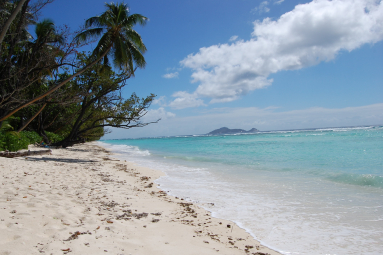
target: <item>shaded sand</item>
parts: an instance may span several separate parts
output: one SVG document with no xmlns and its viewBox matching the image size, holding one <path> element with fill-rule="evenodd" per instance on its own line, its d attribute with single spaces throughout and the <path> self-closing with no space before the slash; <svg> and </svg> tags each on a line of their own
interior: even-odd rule
<svg viewBox="0 0 383 255">
<path fill-rule="evenodd" d="M 261 245 L 242 229 L 231 222 L 211 217 L 209 212 L 191 203 L 168 195 L 153 184 L 153 180 L 161 176 L 162 172 L 137 166 L 131 163 L 115 160 L 109 152 L 92 142 L 66 149 L 54 149 L 51 155 L 11 158 L 0 158 L 0 255 L 17 254 L 133 254 L 231 254 L 280 254 Z"/>
</svg>

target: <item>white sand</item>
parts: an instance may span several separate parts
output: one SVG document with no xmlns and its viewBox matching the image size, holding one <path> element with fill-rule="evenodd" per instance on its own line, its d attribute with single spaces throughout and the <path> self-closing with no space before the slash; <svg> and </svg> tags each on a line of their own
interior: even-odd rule
<svg viewBox="0 0 383 255">
<path fill-rule="evenodd" d="M 247 233 L 231 222 L 211 217 L 209 212 L 195 205 L 167 195 L 151 183 L 164 173 L 155 170 L 139 167 L 131 163 L 114 160 L 111 154 L 93 142 L 66 149 L 56 149 L 49 155 L 13 158 L 0 158 L 0 255 L 17 254 L 130 254 L 182 255 L 187 254 L 280 254 L 262 246 Z"/>
</svg>

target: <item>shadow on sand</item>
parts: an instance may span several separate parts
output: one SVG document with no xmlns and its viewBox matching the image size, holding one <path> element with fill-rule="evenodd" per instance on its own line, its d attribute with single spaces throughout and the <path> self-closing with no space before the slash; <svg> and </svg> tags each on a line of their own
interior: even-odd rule
<svg viewBox="0 0 383 255">
<path fill-rule="evenodd" d="M 56 158 L 52 157 L 48 158 L 42 158 L 28 157 L 28 160 L 35 161 L 41 161 L 46 162 L 50 161 L 53 162 L 70 163 L 81 163 L 79 164 L 88 163 L 99 162 L 101 161 L 95 160 L 84 160 L 80 159 L 66 158 Z"/>
</svg>

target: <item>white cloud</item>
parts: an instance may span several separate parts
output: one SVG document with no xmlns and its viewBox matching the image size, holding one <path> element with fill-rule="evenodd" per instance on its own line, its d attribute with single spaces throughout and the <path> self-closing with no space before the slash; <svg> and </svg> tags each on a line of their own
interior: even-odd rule
<svg viewBox="0 0 383 255">
<path fill-rule="evenodd" d="M 154 105 L 166 106 L 166 97 L 164 96 L 160 96 L 162 97 L 155 98 L 152 103 Z"/>
<path fill-rule="evenodd" d="M 238 39 L 238 37 L 239 36 L 235 35 L 231 37 L 230 37 L 229 41 L 234 41 Z"/>
<path fill-rule="evenodd" d="M 268 1 L 264 1 L 262 2 L 261 2 L 259 6 L 253 9 L 252 10 L 253 13 L 258 12 L 259 14 L 264 13 L 268 13 L 270 10 L 271 9 L 267 7 L 269 3 Z"/>
<path fill-rule="evenodd" d="M 205 105 L 202 99 L 197 99 L 195 94 L 190 94 L 186 92 L 182 91 L 181 91 L 174 93 L 172 96 L 177 98 L 168 105 L 171 107 L 177 109 L 181 109 L 191 107 L 196 107 Z"/>
<path fill-rule="evenodd" d="M 279 1 L 275 1 L 274 4 L 280 4 L 284 2 L 286 0 L 277 0 Z"/>
<path fill-rule="evenodd" d="M 175 117 L 161 120 L 159 123 L 150 125 L 146 127 L 133 129 L 125 131 L 114 129 L 113 132 L 105 137 L 107 139 L 126 137 L 166 136 L 179 135 L 204 134 L 221 127 L 238 128 L 248 130 L 253 127 L 263 131 L 274 130 L 335 127 L 347 126 L 370 125 L 383 125 L 383 103 L 378 104 L 355 107 L 337 108 L 333 109 L 318 107 L 300 110 L 282 111 L 280 108 L 270 107 L 262 109 L 254 107 L 244 108 L 220 108 L 201 113 L 196 116 L 182 117 Z"/>
<path fill-rule="evenodd" d="M 163 75 L 163 78 L 171 79 L 172 78 L 177 78 L 179 74 L 178 72 L 173 72 L 175 73 L 170 73 Z"/>
<path fill-rule="evenodd" d="M 159 119 L 163 120 L 170 119 L 176 117 L 176 116 L 174 113 L 168 112 L 162 107 L 161 107 L 157 109 L 152 109 L 148 110 L 147 114 L 141 119 L 143 123 L 144 122 L 148 122 L 155 121 Z"/>
<path fill-rule="evenodd" d="M 267 78 L 270 74 L 285 70 L 296 70 L 334 59 L 341 50 L 351 51 L 367 43 L 374 43 L 383 39 L 383 3 L 375 0 L 315 0 L 309 3 L 298 5 L 293 10 L 282 15 L 279 19 L 274 21 L 269 18 L 254 22 L 253 38 L 247 41 L 238 41 L 232 44 L 223 44 L 202 48 L 198 53 L 189 55 L 181 62 L 181 66 L 193 69 L 192 82 L 200 84 L 193 94 L 193 103 L 189 103 L 190 107 L 202 105 L 198 98 L 206 97 L 211 98 L 210 103 L 232 101 L 254 90 L 263 88 L 272 84 L 272 80 Z"/>
</svg>

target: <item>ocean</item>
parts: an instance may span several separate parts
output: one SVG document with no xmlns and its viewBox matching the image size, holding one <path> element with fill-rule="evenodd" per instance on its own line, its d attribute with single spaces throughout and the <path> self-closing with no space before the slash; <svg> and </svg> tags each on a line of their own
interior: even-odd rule
<svg viewBox="0 0 383 255">
<path fill-rule="evenodd" d="M 284 254 L 305 254 L 309 255 L 324 254 L 340 255 L 359 254 L 383 254 L 383 126 L 378 126 L 339 128 L 262 132 L 254 134 L 245 134 L 214 136 L 203 135 L 100 141 L 101 145 L 119 154 L 120 158 L 148 167 L 162 171 L 167 174 L 156 181 L 164 191 L 168 191 L 170 195 L 181 197 L 199 204 L 211 212 L 213 216 L 233 221 L 246 230 L 263 244 Z"/>
</svg>

